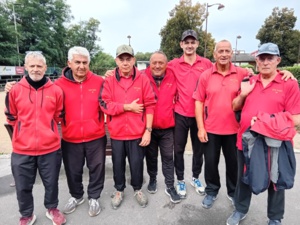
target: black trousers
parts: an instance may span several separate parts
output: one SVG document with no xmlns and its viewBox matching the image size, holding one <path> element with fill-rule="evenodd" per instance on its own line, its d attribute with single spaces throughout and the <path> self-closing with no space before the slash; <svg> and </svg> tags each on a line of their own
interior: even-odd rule
<svg viewBox="0 0 300 225">
<path fill-rule="evenodd" d="M 146 148 L 139 146 L 141 139 L 129 140 L 119 140 L 111 139 L 112 151 L 113 173 L 114 180 L 115 184 L 114 186 L 117 191 L 123 191 L 126 186 L 126 180 L 125 176 L 126 168 L 126 157 L 128 157 L 129 164 L 131 177 L 131 184 L 134 190 L 141 190 L 143 183 L 143 173 L 144 159 Z"/>
<path fill-rule="evenodd" d="M 174 147 L 175 165 L 175 169 L 178 180 L 184 180 L 184 153 L 187 141 L 188 135 L 189 130 L 191 139 L 193 153 L 192 166 L 192 172 L 194 178 L 198 178 L 201 172 L 203 161 L 203 145 L 199 140 L 197 134 L 198 130 L 196 120 L 194 117 L 186 117 L 175 113 L 175 114 Z"/>
<path fill-rule="evenodd" d="M 248 212 L 250 205 L 252 194 L 250 187 L 241 181 L 241 178 L 243 174 L 245 161 L 244 156 L 242 151 L 238 151 L 238 180 L 235 195 L 234 197 L 235 201 L 235 206 L 238 211 L 246 214 Z M 275 191 L 273 187 L 273 183 L 270 183 L 270 185 L 268 189 L 268 196 L 267 215 L 270 220 L 281 220 L 283 217 L 284 213 L 285 195 L 285 190 Z"/>
<path fill-rule="evenodd" d="M 227 193 L 230 197 L 234 197 L 235 190 L 237 181 L 237 154 L 236 141 L 237 137 L 236 134 L 228 135 L 220 135 L 208 133 L 208 137 L 209 141 L 203 144 L 204 151 L 205 167 L 205 179 L 206 185 L 205 192 L 210 195 L 216 196 L 218 193 L 221 186 L 220 179 L 219 170 L 218 170 L 221 148 L 225 159 L 226 169 L 226 179 Z"/>
<path fill-rule="evenodd" d="M 15 180 L 16 188 L 16 193 L 18 201 L 19 209 L 20 214 L 24 217 L 29 217 L 33 214 L 34 208 L 34 202 L 32 192 L 36 177 L 37 172 L 38 170 L 45 189 L 44 204 L 47 209 L 53 208 L 57 208 L 58 204 L 58 182 L 59 174 L 61 166 L 62 154 L 60 149 L 56 151 L 48 154 L 36 156 L 23 155 L 15 153 L 12 153 L 11 160 L 12 172 Z"/>
<path fill-rule="evenodd" d="M 169 188 L 174 186 L 174 162 L 173 158 L 174 146 L 174 132 L 172 127 L 168 129 L 153 129 L 151 136 L 151 140 L 150 144 L 146 148 L 146 155 L 147 171 L 151 179 L 156 179 L 158 171 L 158 147 L 161 155 L 162 165 L 162 171 L 165 178 L 165 183 L 168 189 Z"/>
<path fill-rule="evenodd" d="M 63 159 L 67 180 L 68 185 L 71 196 L 78 199 L 82 197 L 84 193 L 83 182 L 82 184 L 83 169 L 85 162 L 89 171 L 89 183 L 87 188 L 88 198 L 98 199 L 99 198 L 104 186 L 105 174 L 105 156 L 106 144 L 107 140 L 105 135 L 104 137 L 87 142 L 79 143 L 71 143 L 63 140 L 61 145 L 63 154 Z"/>
</svg>

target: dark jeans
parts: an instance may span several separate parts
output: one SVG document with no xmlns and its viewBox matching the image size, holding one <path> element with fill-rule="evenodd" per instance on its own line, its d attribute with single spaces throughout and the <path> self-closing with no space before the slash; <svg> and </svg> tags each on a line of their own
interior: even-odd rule
<svg viewBox="0 0 300 225">
<path fill-rule="evenodd" d="M 184 153 L 187 141 L 188 135 L 189 130 L 191 139 L 193 153 L 192 170 L 194 178 L 198 178 L 201 172 L 203 161 L 203 145 L 199 140 L 197 134 L 198 130 L 195 117 L 186 117 L 175 113 L 175 118 L 174 143 L 175 169 L 178 180 L 184 180 Z"/>
<path fill-rule="evenodd" d="M 243 174 L 245 161 L 244 156 L 242 151 L 238 151 L 238 180 L 236 188 L 235 196 L 234 197 L 236 210 L 245 214 L 248 212 L 250 205 L 252 194 L 251 188 L 240 180 Z M 270 183 L 270 185 L 268 189 L 268 198 L 267 215 L 269 219 L 274 220 L 281 220 L 283 217 L 284 213 L 285 195 L 285 190 L 275 191 L 273 187 L 273 183 Z"/>
<path fill-rule="evenodd" d="M 44 204 L 47 209 L 53 208 L 57 208 L 58 204 L 58 182 L 59 174 L 61 166 L 62 154 L 60 149 L 56 151 L 48 154 L 36 156 L 23 155 L 15 153 L 12 153 L 11 159 L 12 171 L 15 181 L 16 187 L 16 191 L 19 207 L 19 211 L 22 217 L 30 217 L 33 213 L 34 208 L 34 204 L 32 192 L 33 186 L 35 182 L 37 171 L 38 170 L 45 189 Z"/>
<path fill-rule="evenodd" d="M 168 129 L 153 129 L 151 136 L 151 140 L 150 144 L 146 148 L 146 155 L 147 171 L 151 179 L 156 179 L 157 174 L 158 170 L 158 147 L 161 155 L 162 165 L 162 171 L 165 178 L 165 185 L 169 188 L 174 186 L 174 162 L 173 158 L 174 140 L 174 136 L 173 127 Z"/>
<path fill-rule="evenodd" d="M 228 135 L 220 135 L 208 133 L 208 137 L 209 141 L 203 144 L 204 151 L 205 167 L 205 179 L 206 185 L 205 192 L 210 195 L 216 196 L 218 193 L 221 186 L 220 179 L 219 170 L 218 170 L 221 148 L 225 159 L 226 169 L 226 179 L 227 193 L 230 197 L 234 196 L 237 180 L 237 157 L 236 138 L 237 140 L 236 134 Z"/>
<path fill-rule="evenodd" d="M 94 140 L 88 142 L 78 143 L 72 143 L 62 140 L 62 144 L 63 160 L 67 179 L 69 190 L 71 196 L 78 199 L 82 197 L 84 193 L 83 182 L 82 184 L 83 169 L 85 162 L 89 171 L 89 182 L 87 190 L 88 198 L 98 199 L 103 189 L 105 176 L 105 156 L 106 144 L 107 140 L 105 135 L 104 137 Z"/>
<path fill-rule="evenodd" d="M 115 184 L 114 187 L 119 191 L 123 191 L 126 186 L 125 182 L 126 180 L 125 176 L 126 164 L 126 157 L 128 157 L 129 164 L 131 176 L 131 184 L 134 190 L 141 190 L 143 183 L 143 173 L 144 159 L 146 148 L 139 146 L 141 139 L 129 140 L 124 141 L 120 140 L 111 139 L 112 151 L 113 173 L 114 180 Z"/>
</svg>

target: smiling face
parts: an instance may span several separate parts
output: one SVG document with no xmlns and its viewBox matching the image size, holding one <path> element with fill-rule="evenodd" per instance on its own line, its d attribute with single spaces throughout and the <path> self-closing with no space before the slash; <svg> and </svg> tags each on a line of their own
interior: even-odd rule
<svg viewBox="0 0 300 225">
<path fill-rule="evenodd" d="M 151 56 L 150 61 L 150 69 L 153 76 L 162 76 L 165 72 L 167 65 L 167 60 L 166 56 L 160 53 L 155 53 Z"/>
<path fill-rule="evenodd" d="M 116 63 L 119 68 L 119 69 L 124 76 L 129 76 L 132 70 L 135 63 L 135 58 L 131 55 L 126 53 L 118 56 L 115 60 Z"/>
<path fill-rule="evenodd" d="M 214 58 L 216 61 L 216 63 L 222 66 L 227 65 L 231 62 L 231 60 L 233 53 L 232 48 L 230 42 L 226 41 L 222 41 L 217 43 L 214 52 Z"/>
<path fill-rule="evenodd" d="M 196 54 L 196 49 L 197 49 L 199 45 L 199 41 L 198 41 L 194 38 L 190 36 L 184 39 L 184 40 L 180 42 L 180 47 L 183 49 L 184 55 L 188 55 L 188 56 Z"/>
<path fill-rule="evenodd" d="M 86 79 L 86 76 L 89 70 L 89 61 L 87 56 L 82 55 L 74 54 L 71 60 L 68 61 L 68 66 L 71 68 L 73 76 L 74 79 L 79 82 L 82 81 Z"/>
</svg>

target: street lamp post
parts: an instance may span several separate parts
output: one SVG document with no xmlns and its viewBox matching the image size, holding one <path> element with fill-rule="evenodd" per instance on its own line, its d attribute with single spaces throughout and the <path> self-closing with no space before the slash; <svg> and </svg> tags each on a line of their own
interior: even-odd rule
<svg viewBox="0 0 300 225">
<path fill-rule="evenodd" d="M 218 5 L 218 10 L 220 10 L 224 8 L 225 7 L 224 5 L 219 3 L 211 4 L 209 5 L 207 2 L 206 7 L 206 17 L 205 15 L 206 19 L 205 17 L 206 22 L 205 33 L 205 40 L 204 53 L 204 57 L 206 57 L 207 51 L 207 40 L 208 42 L 207 34 L 208 18 L 209 13 L 208 12 L 208 8 L 215 5 Z"/>
<path fill-rule="evenodd" d="M 129 40 L 129 46 L 131 46 L 130 43 L 131 36 L 129 34 L 127 37 Z"/>
<path fill-rule="evenodd" d="M 236 57 L 238 50 L 237 52 L 237 47 L 238 39 L 242 38 L 241 37 L 239 34 L 237 37 L 236 35 L 236 39 L 235 52 L 235 59 L 234 64 L 236 64 Z"/>
<path fill-rule="evenodd" d="M 16 21 L 15 9 L 15 5 L 21 5 L 19 4 L 14 3 L 13 6 L 13 10 L 14 24 L 16 35 L 16 40 L 17 52 L 18 64 L 20 67 L 20 63 L 19 48 L 18 35 Z"/>
</svg>

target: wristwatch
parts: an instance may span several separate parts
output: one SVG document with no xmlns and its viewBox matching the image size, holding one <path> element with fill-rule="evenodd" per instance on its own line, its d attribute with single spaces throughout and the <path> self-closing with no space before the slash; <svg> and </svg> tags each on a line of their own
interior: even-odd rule
<svg viewBox="0 0 300 225">
<path fill-rule="evenodd" d="M 146 127 L 146 130 L 150 132 L 152 132 L 152 128 L 150 127 Z"/>
</svg>

